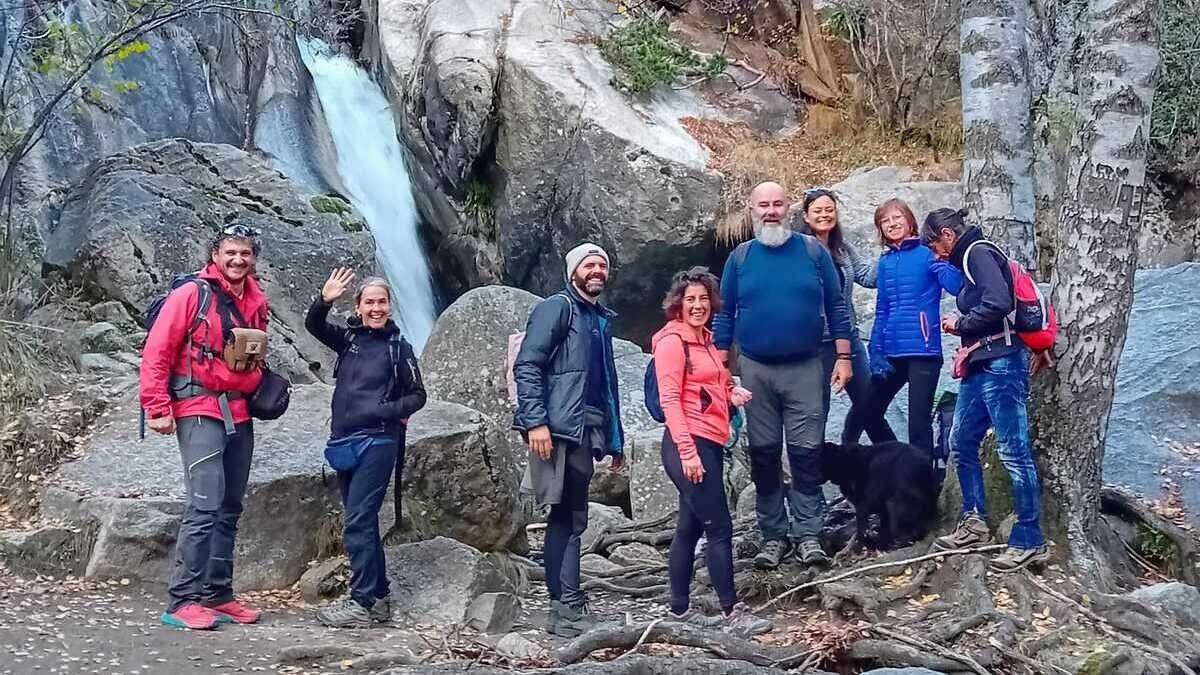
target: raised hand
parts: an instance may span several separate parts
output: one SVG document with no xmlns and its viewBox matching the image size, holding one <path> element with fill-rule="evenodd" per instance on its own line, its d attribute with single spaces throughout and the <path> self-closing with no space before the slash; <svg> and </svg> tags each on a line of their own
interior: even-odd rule
<svg viewBox="0 0 1200 675">
<path fill-rule="evenodd" d="M 322 299 L 328 303 L 332 303 L 342 296 L 355 278 L 355 274 L 351 268 L 347 268 L 339 267 L 334 269 L 325 283 L 321 291 Z"/>
</svg>

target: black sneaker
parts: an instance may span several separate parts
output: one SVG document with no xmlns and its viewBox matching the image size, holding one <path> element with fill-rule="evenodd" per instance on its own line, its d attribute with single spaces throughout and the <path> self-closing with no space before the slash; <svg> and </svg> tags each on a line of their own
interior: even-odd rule
<svg viewBox="0 0 1200 675">
<path fill-rule="evenodd" d="M 792 550 L 791 544 L 787 541 L 775 540 L 764 542 L 763 548 L 754 559 L 754 566 L 761 570 L 772 570 L 777 568 L 780 564 Z"/>
</svg>

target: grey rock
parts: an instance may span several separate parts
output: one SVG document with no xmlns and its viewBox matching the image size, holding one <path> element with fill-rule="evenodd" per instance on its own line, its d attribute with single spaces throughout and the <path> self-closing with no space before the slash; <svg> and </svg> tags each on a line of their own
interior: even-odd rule
<svg viewBox="0 0 1200 675">
<path fill-rule="evenodd" d="M 605 534 L 617 527 L 624 525 L 631 525 L 633 521 L 627 518 L 619 508 L 596 503 L 588 503 L 588 526 L 581 537 L 581 551 L 591 551 L 596 542 Z"/>
<path fill-rule="evenodd" d="M 736 503 L 735 518 L 740 519 L 756 518 L 756 510 L 757 494 L 754 484 L 750 483 L 743 488 L 739 495 Z"/>
<path fill-rule="evenodd" d="M 946 675 L 940 671 L 936 671 L 921 667 L 909 667 L 905 668 L 883 668 L 866 671 L 862 675 Z"/>
<path fill-rule="evenodd" d="M 517 633 L 507 633 L 496 644 L 497 651 L 505 655 L 516 658 L 532 658 L 544 656 L 546 652 L 545 648 Z"/>
<path fill-rule="evenodd" d="M 134 327 L 136 323 L 123 304 L 116 301 L 106 301 L 95 304 L 86 311 L 94 321 L 101 322 L 107 322 L 122 328 Z"/>
<path fill-rule="evenodd" d="M 650 520 L 664 516 L 678 509 L 678 492 L 663 468 L 661 456 L 662 440 L 661 435 L 639 437 L 634 440 L 629 456 L 631 480 L 630 489 L 633 517 L 635 521 Z"/>
<path fill-rule="evenodd" d="M 515 594 L 508 592 L 489 592 L 479 596 L 469 606 L 463 623 L 467 627 L 485 634 L 497 634 L 504 633 L 511 629 L 520 612 L 521 605 L 519 600 Z"/>
<path fill-rule="evenodd" d="M 1160 187 L 1150 182 L 1142 206 L 1142 215 L 1138 246 L 1138 269 L 1171 267 L 1177 264 L 1198 259 L 1196 245 L 1200 240 L 1200 217 L 1181 205 L 1188 200 L 1182 198 L 1177 213 L 1172 213 L 1168 208 Z"/>
<path fill-rule="evenodd" d="M 138 371 L 138 365 L 108 354 L 86 353 L 80 356 L 80 367 L 83 372 L 95 374 L 103 377 L 114 376 L 129 376 L 136 375 Z"/>
<path fill-rule="evenodd" d="M 80 342 L 85 353 L 111 354 L 127 350 L 128 346 L 120 328 L 110 322 L 100 322 L 91 325 L 83 331 Z"/>
<path fill-rule="evenodd" d="M 305 602 L 313 604 L 338 596 L 344 592 L 347 587 L 349 576 L 349 567 L 348 560 L 342 556 L 330 558 L 310 566 L 300 577 L 299 584 L 301 595 Z"/>
<path fill-rule="evenodd" d="M 87 176 L 68 192 L 59 220 L 47 239 L 46 260 L 68 271 L 94 293 L 136 308 L 146 308 L 152 298 L 166 291 L 173 276 L 196 269 L 208 256 L 209 245 L 220 228 L 236 220 L 261 230 L 263 250 L 256 270 L 271 303 L 269 364 L 298 383 L 329 376 L 334 355 L 303 330 L 303 315 L 333 266 L 346 265 L 368 270 L 374 267 L 373 241 L 368 233 L 346 233 L 335 215 L 317 212 L 296 185 L 260 160 L 232 146 L 195 143 L 177 139 L 138 146 L 94 163 Z"/>
<path fill-rule="evenodd" d="M 483 553 L 463 543 L 442 536 L 431 540 L 385 548 L 389 576 L 399 588 L 393 594 L 393 612 L 411 623 L 462 624 L 471 617 L 470 609 L 479 597 L 491 593 L 515 593 L 514 581 L 506 575 L 494 554 Z"/>
<path fill-rule="evenodd" d="M 428 539 L 439 535 L 453 538 L 484 551 L 505 550 L 521 533 L 522 521 L 517 494 L 519 483 L 512 469 L 514 459 L 502 433 L 489 418 L 478 412 L 455 403 L 432 400 L 409 421 L 402 493 L 406 518 L 410 520 L 414 539 Z M 381 523 L 394 522 L 393 498 L 389 493 L 380 514 Z"/>
<path fill-rule="evenodd" d="M 666 558 L 655 548 L 646 544 L 634 542 L 617 545 L 611 550 L 609 556 L 611 561 L 623 566 L 629 566 L 651 564 L 661 564 L 666 562 Z"/>
<path fill-rule="evenodd" d="M 1200 628 L 1200 590 L 1193 586 L 1179 582 L 1168 582 L 1140 588 L 1129 594 L 1133 598 L 1147 603 L 1163 612 L 1183 626 L 1190 628 Z"/>
<path fill-rule="evenodd" d="M 582 556 L 580 564 L 581 570 L 586 573 L 595 574 L 599 574 L 614 571 L 621 568 L 621 566 L 598 554 L 590 553 Z"/>
<path fill-rule="evenodd" d="M 93 527 L 66 527 L 55 525 L 47 525 L 31 530 L 0 531 L 0 557 L 9 569 L 24 575 L 82 575 L 85 570 L 80 552 L 90 550 L 94 543 L 96 533 Z"/>
<path fill-rule="evenodd" d="M 1200 263 L 1187 263 L 1166 269 L 1140 271 L 1136 274 L 1133 305 L 1124 349 L 1118 366 L 1113 405 L 1109 420 L 1103 471 L 1106 482 L 1125 485 L 1154 498 L 1164 493 L 1162 478 L 1166 475 L 1180 487 L 1194 523 L 1200 502 L 1200 462 L 1194 449 L 1200 446 L 1200 411 L 1195 402 L 1200 399 L 1200 351 L 1196 350 L 1195 327 L 1200 318 Z"/>
<path fill-rule="evenodd" d="M 151 434 L 138 443 L 136 391 L 123 396 L 83 449 L 82 457 L 61 467 L 57 474 L 51 477 L 43 497 L 43 515 L 82 527 L 96 527 L 97 535 L 92 550 L 81 552 L 88 575 L 127 577 L 160 583 L 165 577 L 183 503 L 181 471 L 176 438 Z M 331 474 L 325 470 L 322 452 L 331 389 L 323 384 L 294 387 L 290 412 L 276 421 L 256 421 L 256 447 L 236 546 L 235 585 L 240 589 L 280 588 L 295 583 L 322 546 L 324 525 L 340 508 Z"/>
</svg>

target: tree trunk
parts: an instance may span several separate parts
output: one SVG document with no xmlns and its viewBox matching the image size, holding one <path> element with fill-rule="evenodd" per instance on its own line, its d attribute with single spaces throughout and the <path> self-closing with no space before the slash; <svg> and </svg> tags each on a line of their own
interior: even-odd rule
<svg viewBox="0 0 1200 675">
<path fill-rule="evenodd" d="M 1036 269 L 1034 225 L 1033 150 L 1031 131 L 1031 97 L 1025 32 L 1029 25 L 1025 0 L 963 0 L 960 35 L 960 69 L 964 137 L 963 160 L 964 202 L 970 211 L 969 220 L 982 226 L 986 234 L 1028 269 Z"/>
<path fill-rule="evenodd" d="M 1067 177 L 1060 214 L 1057 259 L 1051 275 L 1052 299 L 1057 308 L 1061 329 L 1055 351 L 1059 360 L 1055 368 L 1036 381 L 1033 439 L 1046 489 L 1047 521 L 1058 524 L 1076 570 L 1090 578 L 1102 578 L 1106 569 L 1095 548 L 1104 446 L 1118 363 L 1123 348 L 1131 306 L 1144 194 L 1151 107 L 1158 61 L 1154 32 L 1152 0 L 1089 0 L 1085 21 L 1085 44 L 1076 66 L 1080 97 L 1076 112 L 1079 124 L 1068 154 Z"/>
</svg>

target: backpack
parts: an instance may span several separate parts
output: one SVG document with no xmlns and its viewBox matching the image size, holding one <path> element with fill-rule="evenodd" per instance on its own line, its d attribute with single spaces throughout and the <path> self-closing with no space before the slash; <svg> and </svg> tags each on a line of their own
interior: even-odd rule
<svg viewBox="0 0 1200 675">
<path fill-rule="evenodd" d="M 527 331 L 522 331 L 508 336 L 505 364 L 507 390 L 509 403 L 515 405 L 517 404 L 517 388 L 513 368 Z M 551 297 L 559 296 L 563 297 L 568 301 L 569 313 L 569 324 L 574 322 L 575 302 L 566 293 L 560 292 Z M 554 352 L 557 353 L 557 345 Z"/>
<path fill-rule="evenodd" d="M 665 423 L 665 413 L 662 407 L 658 385 L 654 359 L 651 358 L 646 367 L 643 386 L 644 402 L 646 408 L 652 419 L 660 423 Z M 680 337 L 684 352 L 685 362 L 684 377 L 693 370 L 690 358 L 690 353 L 687 341 Z"/>
<path fill-rule="evenodd" d="M 1045 296 L 1033 278 L 1018 261 L 1006 256 L 1013 283 L 1014 309 L 1005 317 L 1005 335 L 1006 339 L 1010 327 L 1032 352 L 1042 352 L 1052 349 L 1057 335 L 1058 325 L 1055 309 Z M 986 243 L 999 250 L 994 243 L 986 240 L 978 240 L 969 245 L 963 255 L 963 270 L 966 277 L 971 283 L 975 283 L 967 264 L 967 259 L 971 251 L 977 244 Z"/>
<path fill-rule="evenodd" d="M 389 358 L 391 369 L 388 388 L 385 399 L 390 401 L 396 398 L 396 386 L 401 380 L 401 368 L 407 365 L 412 369 L 413 380 L 417 379 L 416 371 L 412 364 L 407 364 L 404 359 L 402 345 L 405 339 L 400 332 L 396 331 L 389 336 L 388 345 Z M 345 338 L 347 343 L 347 350 L 353 344 L 357 336 L 354 331 L 347 330 Z M 333 376 L 336 380 L 341 364 L 340 356 L 335 364 Z"/>
<path fill-rule="evenodd" d="M 188 331 L 189 339 L 192 333 L 199 328 L 200 324 L 206 322 L 207 314 L 212 302 L 213 294 L 211 285 L 205 280 L 199 277 L 199 272 L 195 272 L 177 276 L 173 279 L 167 292 L 154 298 L 145 311 L 145 326 L 148 333 L 156 321 L 170 293 L 188 283 L 196 283 L 198 290 L 198 308 Z"/>
</svg>

